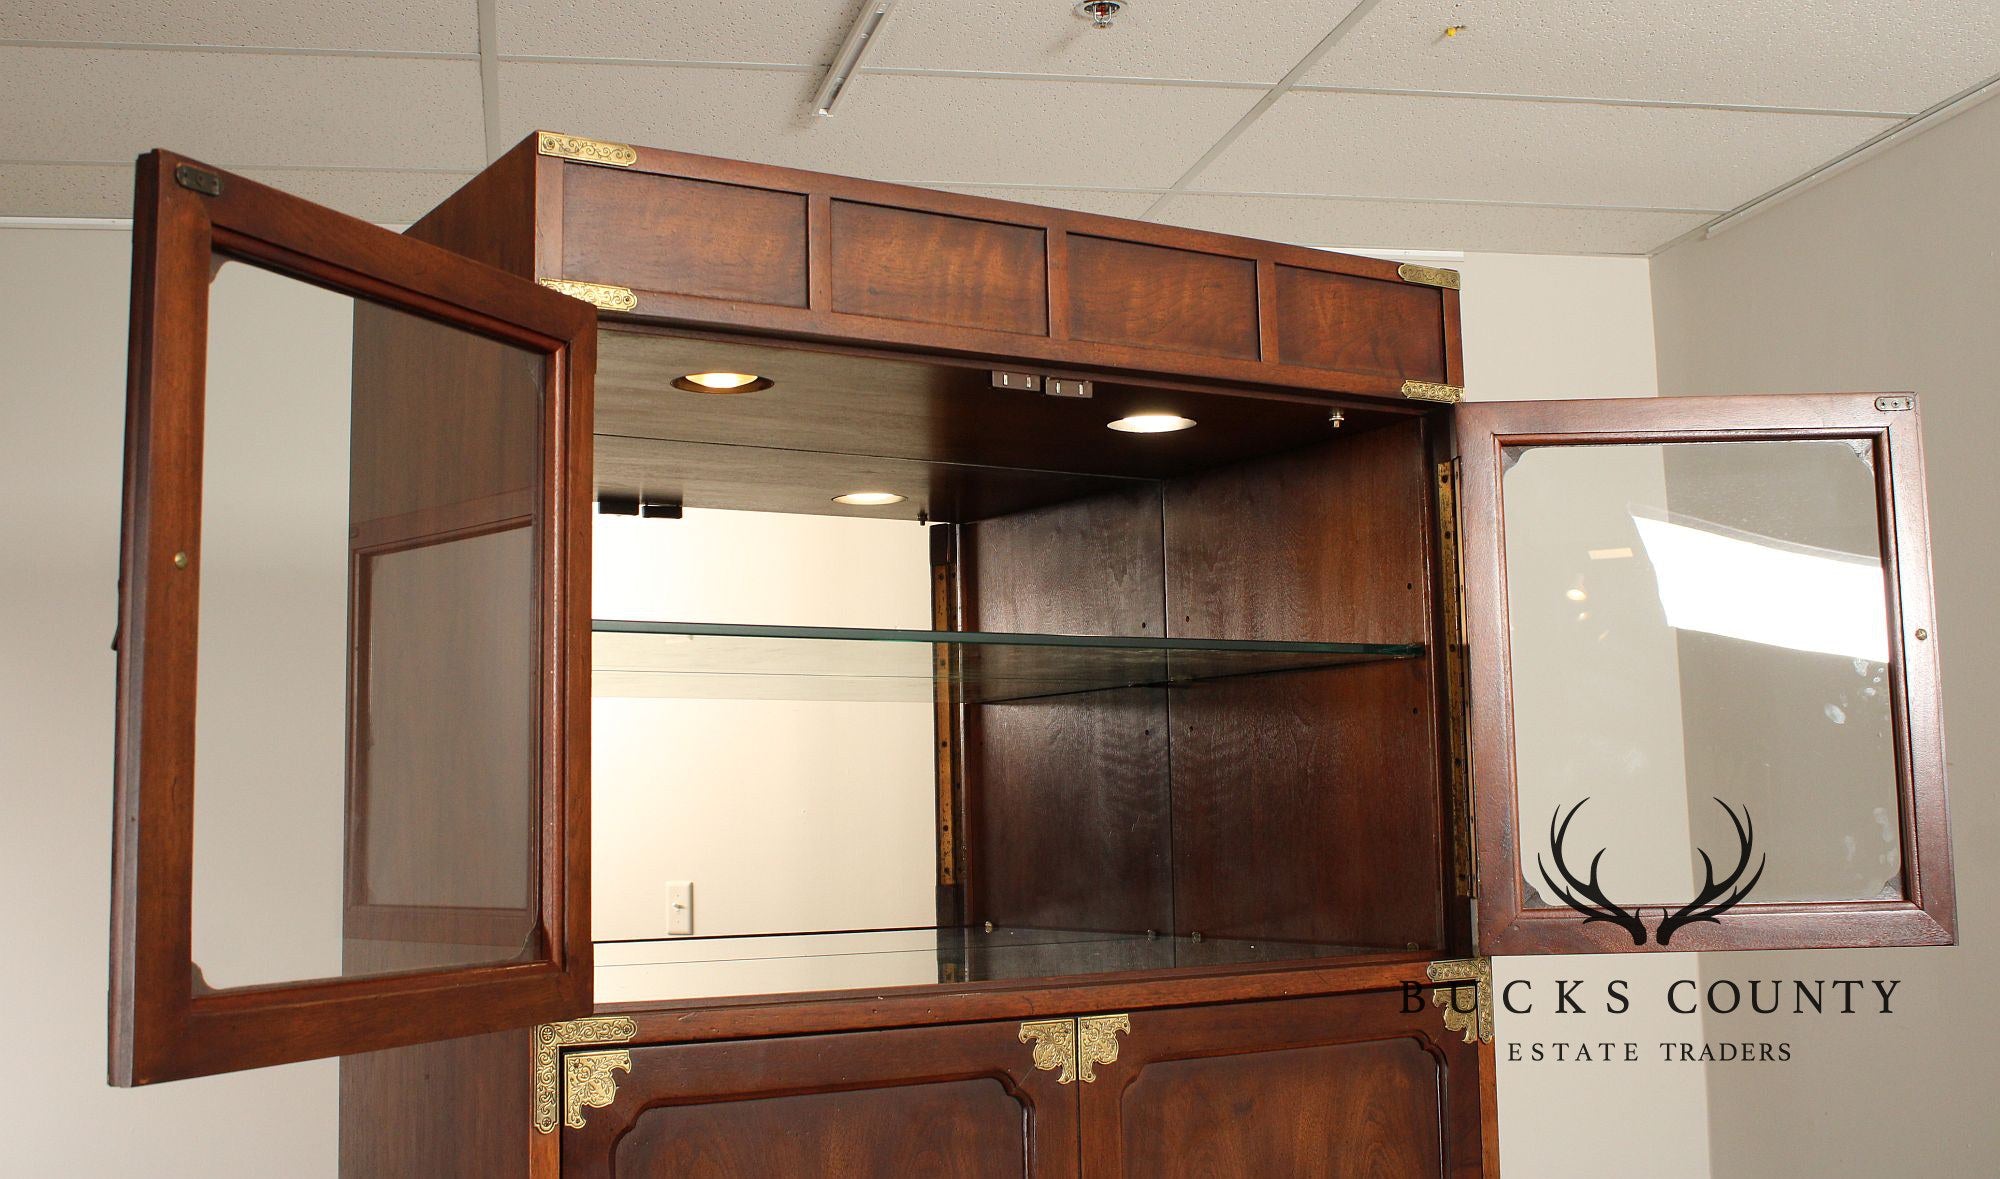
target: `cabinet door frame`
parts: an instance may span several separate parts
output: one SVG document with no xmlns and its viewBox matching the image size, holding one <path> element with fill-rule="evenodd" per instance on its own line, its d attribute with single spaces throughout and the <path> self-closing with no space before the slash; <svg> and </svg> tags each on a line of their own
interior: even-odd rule
<svg viewBox="0 0 2000 1179">
<path fill-rule="evenodd" d="M 155 150 L 137 161 L 117 682 L 109 1059 L 110 1082 L 131 1085 L 453 1038 L 571 1017 L 590 1009 L 588 767 L 591 396 L 597 334 L 593 309 L 530 282 L 171 153 Z M 536 654 L 539 955 L 510 963 L 210 991 L 199 984 L 192 948 L 194 739 L 204 403 L 211 259 L 218 250 L 288 276 L 540 353 L 546 358 L 541 423 Z"/>
<path fill-rule="evenodd" d="M 1912 394 L 1847 393 L 1480 403 L 1454 408 L 1457 445 L 1474 830 L 1481 954 L 1649 952 L 1954 944 L 1955 912 L 1945 781 L 1937 623 L 1934 608 L 1919 414 Z M 1522 895 L 1501 480 L 1504 449 L 1512 446 L 1779 440 L 1852 439 L 1872 444 L 1889 632 L 1892 735 L 1906 896 L 1899 900 L 1740 904 L 1716 922 L 1685 926 L 1665 948 L 1652 937 L 1635 947 L 1624 930 L 1604 922 L 1585 923 L 1568 908 L 1527 908 Z"/>
<path fill-rule="evenodd" d="M 1117 1060 L 1095 1065 L 1096 1081 L 1080 1087 L 1080 1169 L 1083 1179 L 1116 1179 L 1129 1174 L 1124 1145 L 1127 1093 L 1151 1065 L 1307 1049 L 1409 1041 L 1434 1061 L 1439 1075 L 1439 1174 L 1470 1179 L 1497 1171 L 1492 1046 L 1447 1030 L 1427 988 L 1417 1000 L 1404 988 L 1148 1010 L 1130 1012 L 1130 1032 L 1119 1037 Z"/>
<path fill-rule="evenodd" d="M 615 1175 L 615 1151 L 647 1111 L 661 1107 L 717 1104 L 983 1079 L 997 1080 L 1027 1111 L 1024 1147 L 1030 1179 L 1075 1179 L 1078 1170 L 1078 1085 L 1065 1073 L 1036 1065 L 1036 1052 L 1018 1021 L 996 1021 L 827 1033 L 802 1036 L 647 1045 L 620 1045 L 610 1101 L 580 1109 L 582 1126 L 566 1124 L 559 1129 L 560 1175 L 580 1179 Z M 544 1153 L 534 1174 L 553 1175 Z"/>
</svg>

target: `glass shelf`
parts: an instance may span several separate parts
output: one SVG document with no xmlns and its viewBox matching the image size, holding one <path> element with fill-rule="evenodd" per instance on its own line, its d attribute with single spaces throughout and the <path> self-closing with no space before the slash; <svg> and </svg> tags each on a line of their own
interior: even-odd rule
<svg viewBox="0 0 2000 1179">
<path fill-rule="evenodd" d="M 853 931 L 829 933 L 676 939 L 600 944 L 596 947 L 596 1001 L 610 1003 L 1058 977 L 1186 967 L 1283 962 L 1383 953 L 1381 948 L 1112 932 L 1009 928 L 986 932 L 976 927 Z"/>
<path fill-rule="evenodd" d="M 593 623 L 593 696 L 601 697 L 906 702 L 931 702 L 942 685 L 963 703 L 995 703 L 1127 687 L 1183 685 L 1230 677 L 1316 669 L 1421 656 L 1422 645 L 1083 636 L 598 620 Z"/>
</svg>

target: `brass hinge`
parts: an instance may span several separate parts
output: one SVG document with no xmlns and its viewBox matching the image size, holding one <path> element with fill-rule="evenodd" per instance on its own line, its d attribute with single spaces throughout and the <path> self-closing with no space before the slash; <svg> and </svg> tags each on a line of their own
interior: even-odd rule
<svg viewBox="0 0 2000 1179">
<path fill-rule="evenodd" d="M 559 1123 L 574 1128 L 584 1127 L 584 1108 L 604 1108 L 616 1097 L 616 1071 L 632 1071 L 630 1052 L 622 1049 L 567 1053 L 565 1050 L 631 1041 L 637 1034 L 637 1023 L 629 1017 L 590 1017 L 538 1026 L 535 1030 L 533 1125 L 538 1133 L 553 1134 Z"/>
<path fill-rule="evenodd" d="M 1397 268 L 1399 276 L 1404 282 L 1455 290 L 1461 289 L 1460 273 L 1452 269 L 1424 266 L 1405 262 Z"/>
<path fill-rule="evenodd" d="M 637 152 L 628 145 L 544 131 L 538 133 L 537 150 L 542 155 L 614 167 L 630 167 L 637 163 Z"/>
<path fill-rule="evenodd" d="M 1451 804 L 1455 811 L 1453 827 L 1453 872 L 1458 896 L 1477 898 L 1477 871 L 1468 741 L 1470 703 L 1466 672 L 1460 538 L 1456 486 L 1459 466 L 1455 460 L 1436 464 L 1435 493 L 1441 591 L 1443 599 L 1443 671 L 1445 679 L 1446 756 Z"/>
<path fill-rule="evenodd" d="M 1465 1043 L 1481 1042 L 1491 1044 L 1494 1037 L 1492 972 L 1490 958 L 1480 957 L 1470 959 L 1433 961 L 1427 965 L 1427 975 L 1432 983 L 1441 984 L 1432 991 L 1433 1003 L 1443 1009 L 1443 1021 L 1447 1030 L 1462 1032 Z"/>
<path fill-rule="evenodd" d="M 1463 388 L 1446 384 L 1406 380 L 1401 387 L 1401 393 L 1405 398 L 1451 404 L 1456 404 L 1462 400 Z"/>
<path fill-rule="evenodd" d="M 1018 1040 L 1032 1044 L 1032 1061 L 1037 1070 L 1057 1072 L 1057 1083 L 1062 1086 L 1079 1079 L 1088 1085 L 1097 1079 L 1096 1066 L 1114 1063 L 1119 1057 L 1119 1033 L 1130 1033 L 1131 1027 L 1129 1014 L 1110 1014 L 1075 1018 L 1049 1019 L 1025 1022 L 1019 1027 Z"/>
<path fill-rule="evenodd" d="M 174 179 L 179 186 L 211 197 L 219 197 L 223 189 L 223 183 L 220 176 L 214 172 L 187 164 L 179 164 L 174 171 Z"/>
<path fill-rule="evenodd" d="M 605 310 L 618 311 L 630 311 L 637 307 L 636 295 L 631 289 L 620 286 L 575 281 L 545 277 L 538 279 L 539 284 L 561 293 L 584 301 Z"/>
</svg>

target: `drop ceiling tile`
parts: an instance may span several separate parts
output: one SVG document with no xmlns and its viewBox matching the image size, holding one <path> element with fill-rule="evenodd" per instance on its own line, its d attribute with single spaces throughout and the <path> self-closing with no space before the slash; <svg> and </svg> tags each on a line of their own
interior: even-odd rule
<svg viewBox="0 0 2000 1179">
<path fill-rule="evenodd" d="M 345 0 L 338 4 L 274 4 L 248 0 L 202 0 L 198 3 L 160 3 L 156 0 L 10 0 L 0 14 L 0 39 L 87 41 L 125 43 L 478 53 L 476 0 L 447 0 L 443 3 L 411 3 L 406 0 Z"/>
<path fill-rule="evenodd" d="M 979 0 L 948 4 L 901 4 L 892 12 L 871 66 L 1260 82 L 1273 83 L 1286 74 L 1356 6 L 1358 0 L 1337 0 L 1331 3 L 1272 3 L 1255 0 L 1134 0 L 1111 28 L 1099 30 L 1074 14 L 1069 0 Z"/>
<path fill-rule="evenodd" d="M 1001 200 L 1125 218 L 1138 218 L 1158 199 L 1157 194 L 1075 189 L 1021 188 L 982 186 L 938 186 L 945 190 Z"/>
<path fill-rule="evenodd" d="M 238 171 L 245 177 L 362 219 L 389 224 L 407 224 L 422 216 L 468 179 L 472 174 L 394 172 L 246 169 Z M 0 164 L 0 216 L 129 218 L 132 214 L 133 180 L 130 165 L 86 165 Z"/>
<path fill-rule="evenodd" d="M 497 0 L 498 47 L 503 55 L 552 56 L 649 60 L 824 64 L 831 60 L 859 6 L 854 0 L 765 0 L 759 3 L 661 3 L 656 0 Z"/>
<path fill-rule="evenodd" d="M 1593 0 L 1384 0 L 1303 81 L 1310 84 L 1686 101 L 1913 113 L 2000 71 L 2000 6 L 1989 0 L 1689 0 L 1643 5 Z M 1446 23 L 1464 23 L 1466 32 L 1450 39 L 1441 34 Z"/>
<path fill-rule="evenodd" d="M 381 223 L 408 224 L 430 210 L 469 178 L 471 174 L 270 169 L 242 169 L 240 175 L 354 216 Z M 0 164 L 0 216 L 126 218 L 132 216 L 133 180 L 131 165 Z"/>
<path fill-rule="evenodd" d="M 1442 198 L 1556 204 L 1595 204 L 1682 210 L 1725 210 L 1782 184 L 1896 123 L 1891 119 L 1474 99 L 1310 92 L 1286 94 L 1192 182 L 1195 189 L 1294 194 Z"/>
<path fill-rule="evenodd" d="M 832 119 L 815 120 L 807 113 L 817 76 L 767 71 L 671 67 L 502 63 L 500 120 L 509 141 L 542 127 L 609 140 L 884 179 L 936 184 L 1009 183 L 1151 188 L 1170 184 L 1255 102 L 1258 92 L 1218 88 L 870 75 L 859 80 Z M 1116 118 L 1082 119 L 1076 112 L 1091 109 L 1116 111 Z"/>
<path fill-rule="evenodd" d="M 0 122 L 0 160 L 119 163 L 154 147 L 170 148 L 227 168 L 262 165 L 476 170 L 485 164 L 478 66 L 472 61 L 144 51 L 0 48 L 0 110 L 33 113 Z"/>
<path fill-rule="evenodd" d="M 1489 205 L 1197 194 L 1169 197 L 1156 219 L 1171 224 L 1280 241 L 1366 250 L 1451 250 L 1540 253 L 1644 254 L 1707 221 L 1706 215 Z"/>
</svg>

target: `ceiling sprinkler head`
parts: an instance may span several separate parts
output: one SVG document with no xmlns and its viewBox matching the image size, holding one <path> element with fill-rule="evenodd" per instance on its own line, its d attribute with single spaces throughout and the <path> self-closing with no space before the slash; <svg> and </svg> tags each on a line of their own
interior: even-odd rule
<svg viewBox="0 0 2000 1179">
<path fill-rule="evenodd" d="M 1123 0 L 1082 0 L 1073 7 L 1074 13 L 1079 17 L 1090 21 L 1094 29 L 1109 29 L 1126 5 Z"/>
</svg>

